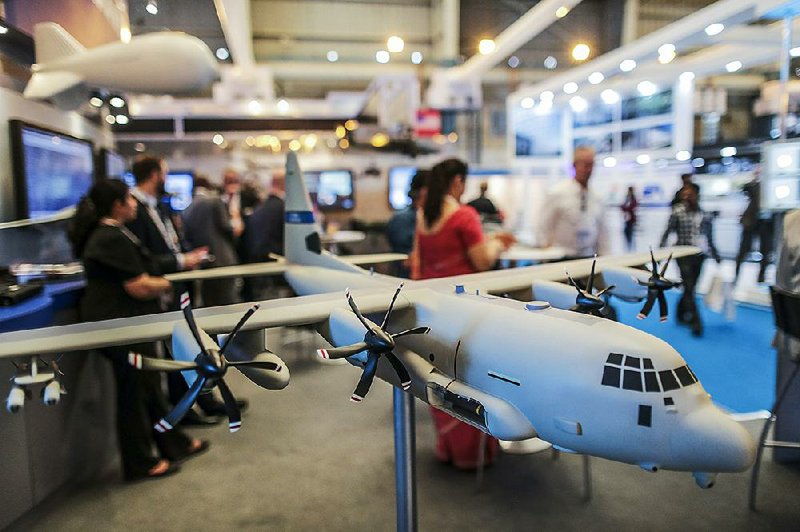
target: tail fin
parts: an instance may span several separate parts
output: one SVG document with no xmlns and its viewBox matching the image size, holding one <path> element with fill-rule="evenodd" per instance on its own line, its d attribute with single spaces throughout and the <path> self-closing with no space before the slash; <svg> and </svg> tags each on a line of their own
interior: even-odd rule
<svg viewBox="0 0 800 532">
<path fill-rule="evenodd" d="M 312 206 L 295 153 L 290 151 L 287 156 L 286 167 L 286 192 L 284 237 L 285 245 L 285 258 L 290 263 L 303 265 L 316 266 L 345 271 L 365 272 L 362 269 L 341 260 L 334 255 L 322 249 L 320 225 L 315 221 Z"/>
<path fill-rule="evenodd" d="M 34 29 L 34 35 L 36 62 L 39 64 L 51 62 L 84 52 L 85 48 L 70 34 L 61 26 L 53 22 L 37 23 Z"/>
</svg>

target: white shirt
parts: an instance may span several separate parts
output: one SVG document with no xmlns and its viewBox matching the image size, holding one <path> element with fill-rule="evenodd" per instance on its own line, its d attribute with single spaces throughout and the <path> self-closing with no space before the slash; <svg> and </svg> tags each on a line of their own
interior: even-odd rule
<svg viewBox="0 0 800 532">
<path fill-rule="evenodd" d="M 559 182 L 549 190 L 542 209 L 540 227 L 540 241 L 547 246 L 556 246 L 564 248 L 569 256 L 586 257 L 609 252 L 605 222 L 605 210 L 602 200 L 590 190 L 583 189 L 573 177 Z"/>
<path fill-rule="evenodd" d="M 179 238 L 171 222 L 167 221 L 167 223 L 162 219 L 157 210 L 158 199 L 156 197 L 146 193 L 137 187 L 130 188 L 130 193 L 145 206 L 148 214 L 169 247 L 175 254 L 179 269 L 184 269 L 184 255 L 180 251 Z"/>
</svg>

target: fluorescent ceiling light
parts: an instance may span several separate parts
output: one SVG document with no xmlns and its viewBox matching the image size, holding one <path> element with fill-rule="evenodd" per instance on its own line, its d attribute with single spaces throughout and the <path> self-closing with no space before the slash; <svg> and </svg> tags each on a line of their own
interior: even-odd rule
<svg viewBox="0 0 800 532">
<path fill-rule="evenodd" d="M 629 72 L 635 69 L 637 65 L 636 61 L 631 59 L 626 59 L 621 62 L 619 66 L 620 70 L 624 72 Z"/>
<path fill-rule="evenodd" d="M 724 24 L 718 23 L 714 23 L 706 27 L 704 31 L 709 36 L 714 36 L 720 34 L 725 28 Z"/>
<path fill-rule="evenodd" d="M 591 84 L 595 85 L 601 83 L 605 78 L 605 76 L 600 72 L 594 72 L 588 76 L 588 80 Z"/>
</svg>

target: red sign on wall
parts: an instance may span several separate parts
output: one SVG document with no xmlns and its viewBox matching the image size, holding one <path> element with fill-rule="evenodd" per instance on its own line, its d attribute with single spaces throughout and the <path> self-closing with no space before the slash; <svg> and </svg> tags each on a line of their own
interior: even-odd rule
<svg viewBox="0 0 800 532">
<path fill-rule="evenodd" d="M 435 109 L 419 109 L 417 112 L 417 116 L 415 130 L 416 137 L 433 137 L 433 136 L 441 133 L 442 123 L 440 110 Z"/>
</svg>

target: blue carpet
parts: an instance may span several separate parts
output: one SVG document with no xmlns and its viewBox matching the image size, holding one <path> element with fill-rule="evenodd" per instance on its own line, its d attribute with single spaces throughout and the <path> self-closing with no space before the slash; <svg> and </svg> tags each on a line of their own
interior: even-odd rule
<svg viewBox="0 0 800 532">
<path fill-rule="evenodd" d="M 728 410 L 738 413 L 753 412 L 759 410 L 770 410 L 775 398 L 776 354 L 771 345 L 775 329 L 771 310 L 738 305 L 735 322 L 728 322 L 723 315 L 708 310 L 698 301 L 704 326 L 704 336 L 700 338 L 693 337 L 688 327 L 679 325 L 675 319 L 675 308 L 680 295 L 679 290 L 667 294 L 670 311 L 669 322 L 659 323 L 657 306 L 645 321 L 634 318 L 642 306 L 614 301 L 621 322 L 657 336 L 670 344 L 683 356 L 715 403 Z"/>
</svg>

